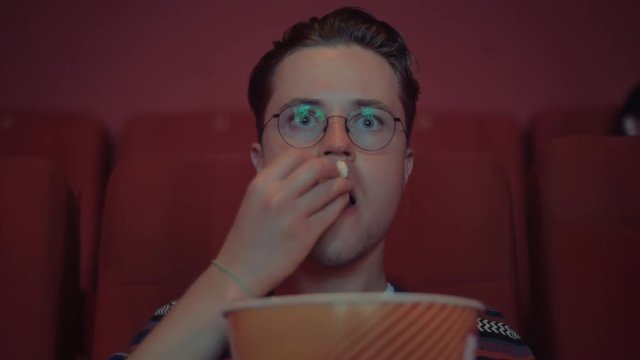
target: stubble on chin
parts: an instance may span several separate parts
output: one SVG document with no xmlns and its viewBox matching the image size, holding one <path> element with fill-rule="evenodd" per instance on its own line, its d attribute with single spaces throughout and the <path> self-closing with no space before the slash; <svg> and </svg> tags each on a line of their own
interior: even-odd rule
<svg viewBox="0 0 640 360">
<path fill-rule="evenodd" d="M 367 255 L 383 241 L 387 229 L 375 228 L 363 233 L 356 235 L 358 238 L 343 239 L 333 237 L 331 231 L 325 232 L 312 249 L 308 258 L 318 264 L 328 267 L 337 267 L 349 265 L 359 260 Z"/>
</svg>

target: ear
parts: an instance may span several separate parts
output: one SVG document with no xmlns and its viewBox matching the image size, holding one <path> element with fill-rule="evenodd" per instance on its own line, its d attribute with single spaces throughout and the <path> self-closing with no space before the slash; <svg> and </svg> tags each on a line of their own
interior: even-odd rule
<svg viewBox="0 0 640 360">
<path fill-rule="evenodd" d="M 264 165 L 264 155 L 262 147 L 262 145 L 258 143 L 252 143 L 250 152 L 251 160 L 257 172 L 259 172 L 263 169 Z"/>
<path fill-rule="evenodd" d="M 410 175 L 411 175 L 413 167 L 414 159 L 414 154 L 412 149 L 407 147 L 405 151 L 404 162 L 404 185 L 406 186 L 407 183 Z"/>
</svg>

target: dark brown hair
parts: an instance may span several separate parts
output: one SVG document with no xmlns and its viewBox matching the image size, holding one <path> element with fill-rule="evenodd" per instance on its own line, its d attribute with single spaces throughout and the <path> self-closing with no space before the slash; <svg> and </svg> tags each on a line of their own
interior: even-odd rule
<svg viewBox="0 0 640 360">
<path fill-rule="evenodd" d="M 377 19 L 362 9 L 350 7 L 345 7 L 336 10 L 320 18 L 312 17 L 308 21 L 298 22 L 284 32 L 282 39 L 273 43 L 273 48 L 264 55 L 253 69 L 250 79 L 248 93 L 249 102 L 256 121 L 256 127 L 260 135 L 263 126 L 266 107 L 272 94 L 272 85 L 271 81 L 276 68 L 284 58 L 299 49 L 318 46 L 357 45 L 374 52 L 384 58 L 393 69 L 399 81 L 401 91 L 400 98 L 405 114 L 406 134 L 410 134 L 416 109 L 416 102 L 420 92 L 419 85 L 412 72 L 412 56 L 400 34 L 393 27 Z"/>
</svg>

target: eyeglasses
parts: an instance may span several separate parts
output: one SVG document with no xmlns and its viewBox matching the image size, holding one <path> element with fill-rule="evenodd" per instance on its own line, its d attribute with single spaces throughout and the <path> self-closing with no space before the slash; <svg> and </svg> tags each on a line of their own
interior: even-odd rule
<svg viewBox="0 0 640 360">
<path fill-rule="evenodd" d="M 336 117 L 344 119 L 347 135 L 354 145 L 365 151 L 377 151 L 382 149 L 390 143 L 395 133 L 396 122 L 401 123 L 402 131 L 406 133 L 401 119 L 394 117 L 390 112 L 378 108 L 365 106 L 353 111 L 346 117 L 338 115 L 326 116 L 323 110 L 317 106 L 306 104 L 298 104 L 271 116 L 261 129 L 260 137 L 271 120 L 276 118 L 279 133 L 283 140 L 292 147 L 301 148 L 307 148 L 315 145 L 321 141 L 326 133 L 330 119 Z"/>
</svg>

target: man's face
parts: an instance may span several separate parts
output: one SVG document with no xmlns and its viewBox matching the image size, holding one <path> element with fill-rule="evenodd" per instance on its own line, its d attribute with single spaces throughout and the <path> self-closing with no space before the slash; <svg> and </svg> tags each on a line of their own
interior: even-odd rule
<svg viewBox="0 0 640 360">
<path fill-rule="evenodd" d="M 327 156 L 335 160 L 344 159 L 349 168 L 349 180 L 352 184 L 356 204 L 345 209 L 334 224 L 322 235 L 311 253 L 313 259 L 324 265 L 343 265 L 361 257 L 376 246 L 382 246 L 382 241 L 395 213 L 402 191 L 411 171 L 413 159 L 412 151 L 407 148 L 407 140 L 402 125 L 396 122 L 396 130 L 389 144 L 381 150 L 371 152 L 362 150 L 352 143 L 346 132 L 344 118 L 330 118 L 324 138 L 312 147 L 296 151 L 310 152 L 315 156 Z M 400 90 L 398 81 L 390 65 L 380 55 L 357 46 L 336 46 L 332 47 L 317 47 L 298 50 L 284 59 L 276 70 L 272 81 L 273 93 L 265 112 L 265 122 L 274 114 L 279 113 L 286 104 L 296 103 L 297 99 L 313 100 L 327 116 L 337 115 L 346 116 L 360 108 L 363 103 L 377 104 L 385 107 L 396 117 L 400 118 L 405 126 L 404 112 L 399 96 Z M 280 136 L 276 119 L 268 123 L 263 134 L 262 145 L 253 144 L 252 157 L 258 170 L 268 165 L 279 156 L 292 148 Z"/>
</svg>

